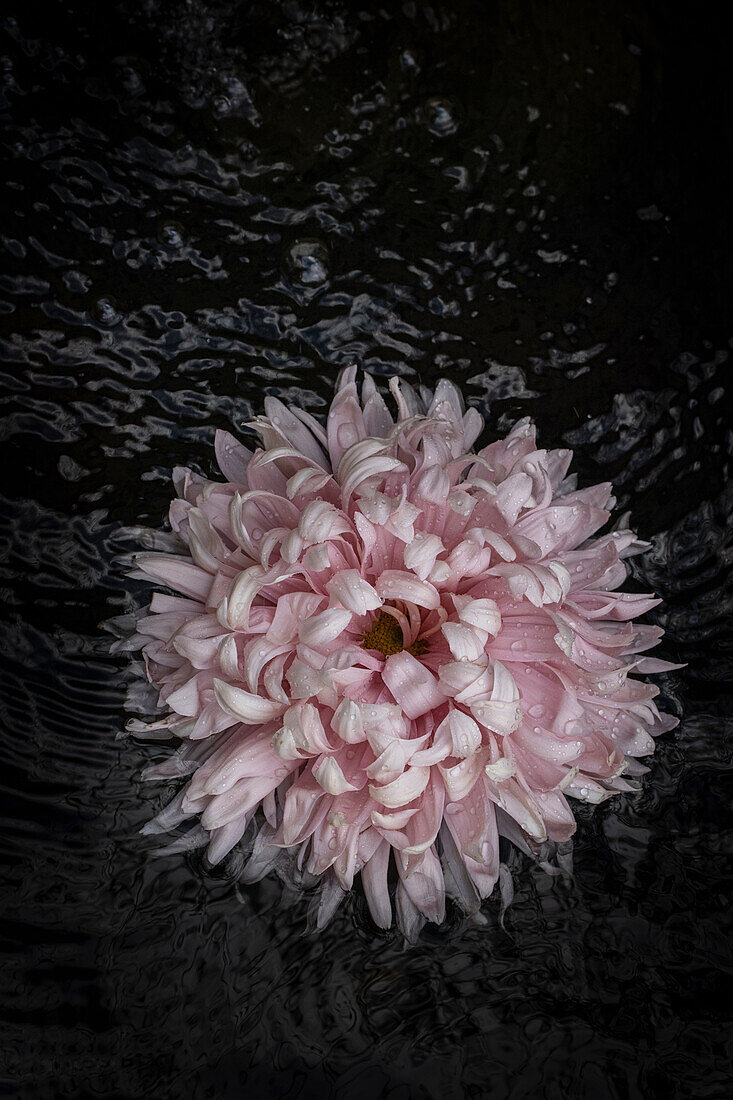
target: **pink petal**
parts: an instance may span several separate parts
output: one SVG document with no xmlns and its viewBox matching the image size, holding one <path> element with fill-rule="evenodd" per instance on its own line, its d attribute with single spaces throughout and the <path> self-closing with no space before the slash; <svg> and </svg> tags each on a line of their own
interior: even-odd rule
<svg viewBox="0 0 733 1100">
<path fill-rule="evenodd" d="M 369 791 L 373 799 L 381 805 L 395 809 L 405 806 L 423 792 L 430 779 L 430 769 L 422 767 L 408 767 L 406 771 L 394 781 L 383 786 L 373 784 L 369 784 Z"/>
<path fill-rule="evenodd" d="M 435 564 L 436 558 L 445 548 L 442 541 L 437 535 L 423 532 L 416 532 L 413 541 L 404 547 L 403 555 L 404 563 L 407 569 L 413 571 L 421 581 L 427 580 Z"/>
<path fill-rule="evenodd" d="M 352 612 L 344 608 L 330 608 L 316 615 L 299 626 L 299 639 L 307 645 L 318 647 L 334 641 L 341 635 L 351 621 Z"/>
<path fill-rule="evenodd" d="M 266 721 L 281 714 L 284 709 L 283 704 L 267 699 L 235 687 L 222 680 L 214 679 L 214 690 L 217 701 L 222 708 L 237 717 L 246 724 L 255 724 Z"/>
<path fill-rule="evenodd" d="M 483 640 L 474 628 L 463 623 L 447 622 L 442 625 L 441 629 L 452 654 L 457 660 L 473 662 L 479 659 L 483 654 L 487 636 L 484 631 Z"/>
<path fill-rule="evenodd" d="M 485 631 L 492 636 L 498 635 L 501 628 L 502 619 L 499 608 L 494 600 L 486 598 L 471 599 L 453 596 L 457 603 L 458 615 L 461 622 Z"/>
<path fill-rule="evenodd" d="M 397 851 L 396 857 L 402 885 L 415 906 L 428 920 L 440 924 L 445 918 L 445 889 L 442 871 L 438 857 L 431 848 L 425 852 L 419 867 L 408 872 L 408 859 Z"/>
<path fill-rule="evenodd" d="M 393 697 L 408 718 L 415 719 L 443 703 L 447 698 L 440 689 L 436 678 L 424 665 L 405 650 L 391 656 L 386 660 L 382 674 L 383 681 L 390 691 Z"/>
<path fill-rule="evenodd" d="M 383 599 L 396 600 L 404 600 L 425 608 L 433 610 L 440 606 L 440 597 L 434 586 L 428 582 L 421 581 L 410 573 L 398 570 L 385 570 L 378 579 L 375 586 L 378 593 Z"/>
<path fill-rule="evenodd" d="M 135 559 L 135 565 L 144 574 L 187 596 L 201 600 L 205 600 L 211 587 L 212 579 L 210 574 L 190 562 L 173 558 L 160 554 L 138 554 Z M 133 571 L 132 576 L 138 575 Z"/>
<path fill-rule="evenodd" d="M 362 615 L 381 606 L 382 601 L 373 586 L 359 575 L 357 569 L 341 570 L 327 583 L 326 587 L 332 598 L 350 611 L 357 615 Z"/>
<path fill-rule="evenodd" d="M 362 410 L 357 397 L 356 387 L 353 381 L 350 381 L 338 391 L 329 411 L 327 428 L 328 446 L 333 469 L 337 469 L 344 452 L 354 444 L 365 438 L 367 434 Z"/>
<path fill-rule="evenodd" d="M 387 842 L 383 842 L 377 849 L 372 857 L 364 866 L 361 873 L 363 887 L 370 912 L 375 923 L 379 928 L 390 928 L 392 921 L 392 911 L 388 886 L 388 868 L 391 848 Z"/>
<path fill-rule="evenodd" d="M 340 795 L 348 791 L 353 791 L 358 789 L 347 781 L 339 764 L 333 757 L 327 756 L 320 758 L 313 768 L 312 774 L 320 786 L 330 795 Z"/>
<path fill-rule="evenodd" d="M 247 486 L 247 472 L 249 463 L 252 458 L 252 452 L 237 441 L 235 437 L 226 431 L 217 430 L 215 437 L 215 452 L 218 465 L 222 472 L 229 482 L 245 487 Z"/>
</svg>

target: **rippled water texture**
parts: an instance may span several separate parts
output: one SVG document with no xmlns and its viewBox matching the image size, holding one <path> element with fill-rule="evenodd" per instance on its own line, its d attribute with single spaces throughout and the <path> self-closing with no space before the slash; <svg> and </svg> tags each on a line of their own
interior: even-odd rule
<svg viewBox="0 0 733 1100">
<path fill-rule="evenodd" d="M 524 1098 L 622 1100 L 729 1096 L 729 987 L 731 666 L 730 501 L 727 494 L 730 311 L 727 42 L 700 5 L 679 16 L 657 3 L 452 2 L 395 4 L 166 2 L 30 3 L 5 20 L 3 43 L 2 335 L 3 609 L 2 855 L 5 877 L 1 1092 L 47 1100 L 59 1097 Z M 494 432 L 531 413 L 546 445 L 573 447 L 583 483 L 611 478 L 651 550 L 635 564 L 634 584 L 666 598 L 655 617 L 668 631 L 663 657 L 689 662 L 686 671 L 661 677 L 665 707 L 686 716 L 660 743 L 642 793 L 581 814 L 573 880 L 552 879 L 518 858 L 516 898 L 502 928 L 493 898 L 482 930 L 453 915 L 443 930 L 426 930 L 415 948 L 375 931 L 355 895 L 320 937 L 303 937 L 304 906 L 283 906 L 277 881 L 240 890 L 235 857 L 212 876 L 193 858 L 150 859 L 137 831 L 171 793 L 138 780 L 158 750 L 114 738 L 123 725 L 127 658 L 109 656 L 96 624 L 143 594 L 111 567 L 121 525 L 159 524 L 169 500 L 169 468 L 185 461 L 211 474 L 214 428 L 237 429 L 273 392 L 320 415 L 340 367 L 355 360 L 373 372 L 432 384 L 442 374 L 457 380 Z"/>
</svg>

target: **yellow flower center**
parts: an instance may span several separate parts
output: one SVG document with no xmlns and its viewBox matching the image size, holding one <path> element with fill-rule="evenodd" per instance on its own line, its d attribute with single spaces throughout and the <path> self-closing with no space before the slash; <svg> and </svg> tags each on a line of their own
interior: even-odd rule
<svg viewBox="0 0 733 1100">
<path fill-rule="evenodd" d="M 418 638 L 409 646 L 405 647 L 402 630 L 397 620 L 382 610 L 375 618 L 363 637 L 362 645 L 364 648 L 377 650 L 385 657 L 401 652 L 405 649 L 414 656 L 419 656 L 425 653 L 428 647 L 427 642 Z"/>
</svg>

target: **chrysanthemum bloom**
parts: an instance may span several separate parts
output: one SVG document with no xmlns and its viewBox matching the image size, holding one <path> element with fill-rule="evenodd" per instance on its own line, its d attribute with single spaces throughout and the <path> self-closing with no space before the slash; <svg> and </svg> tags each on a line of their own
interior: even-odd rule
<svg viewBox="0 0 733 1100">
<path fill-rule="evenodd" d="M 525 418 L 504 438 L 472 453 L 484 421 L 448 380 L 420 393 L 392 378 L 397 421 L 367 375 L 358 394 L 355 368 L 344 372 L 324 430 L 310 415 L 270 397 L 254 424 L 264 446 L 252 453 L 225 432 L 217 433 L 216 452 L 225 483 L 207 481 L 186 469 L 177 469 L 169 522 L 180 541 L 180 554 L 139 554 L 136 568 L 179 595 L 156 593 L 139 627 L 148 674 L 170 715 L 146 729 L 154 736 L 174 735 L 183 741 L 175 755 L 147 772 L 150 778 L 190 775 L 186 787 L 147 830 L 161 831 L 198 817 L 193 836 L 215 864 L 239 842 L 253 817 L 259 828 L 246 876 L 251 881 L 267 872 L 284 848 L 304 872 L 322 879 L 332 900 L 359 875 L 374 922 L 386 928 L 392 921 L 389 868 L 395 862 L 397 916 L 405 929 L 444 919 L 446 892 L 471 912 L 492 890 L 499 874 L 499 836 L 536 852 L 543 841 L 566 841 L 576 829 L 568 798 L 596 803 L 632 787 L 624 776 L 645 770 L 632 759 L 653 752 L 653 736 L 676 724 L 653 704 L 658 689 L 629 675 L 673 667 L 637 654 L 658 643 L 662 630 L 630 622 L 658 602 L 650 596 L 616 591 L 628 573 L 622 559 L 644 548 L 629 529 L 593 537 L 609 518 L 610 484 L 577 491 L 567 472 L 572 453 L 537 449 L 533 424 Z"/>
</svg>

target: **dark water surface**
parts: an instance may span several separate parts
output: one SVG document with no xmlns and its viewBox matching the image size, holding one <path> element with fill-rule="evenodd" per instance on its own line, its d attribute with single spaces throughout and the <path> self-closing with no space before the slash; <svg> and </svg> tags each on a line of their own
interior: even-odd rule
<svg viewBox="0 0 733 1100">
<path fill-rule="evenodd" d="M 70 3 L 20 4 L 3 20 L 2 359 L 3 730 L 0 739 L 4 942 L 0 1092 L 25 1097 L 210 1097 L 671 1100 L 730 1097 L 731 867 L 731 506 L 727 477 L 730 310 L 728 43 L 706 7 L 631 3 L 453 2 L 449 3 L 219 2 Z M 554 879 L 518 860 L 515 902 L 501 928 L 497 900 L 486 903 L 487 927 L 468 925 L 456 914 L 413 947 L 373 930 L 356 895 L 319 937 L 303 937 L 305 905 L 283 906 L 277 881 L 239 890 L 236 856 L 213 875 L 195 858 L 150 859 L 137 831 L 170 794 L 138 777 L 159 750 L 114 738 L 123 725 L 128 659 L 110 655 L 96 624 L 142 594 L 111 567 L 120 525 L 160 524 L 170 496 L 169 468 L 185 461 L 210 474 L 214 428 L 238 428 L 274 392 L 321 415 L 340 367 L 356 360 L 375 374 L 431 383 L 447 374 L 487 417 L 489 435 L 530 413 L 546 446 L 572 445 L 583 483 L 611 478 L 651 550 L 635 564 L 635 583 L 666 598 L 655 617 L 668 631 L 663 655 L 689 667 L 660 679 L 668 708 L 685 715 L 681 727 L 661 739 L 642 793 L 581 814 L 573 881 Z"/>
</svg>

